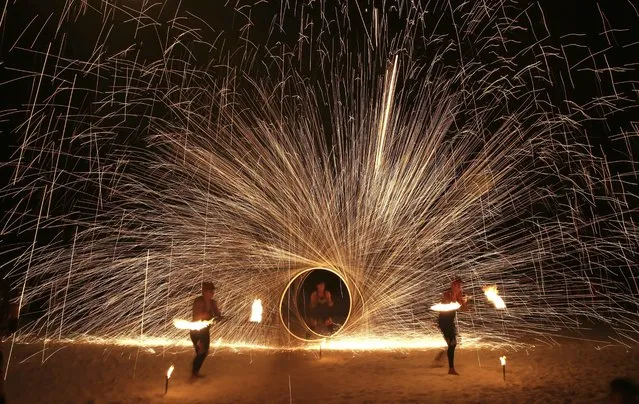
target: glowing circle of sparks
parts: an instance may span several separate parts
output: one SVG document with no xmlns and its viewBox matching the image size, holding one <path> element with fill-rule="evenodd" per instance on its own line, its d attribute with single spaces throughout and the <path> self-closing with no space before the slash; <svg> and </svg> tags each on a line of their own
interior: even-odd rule
<svg viewBox="0 0 639 404">
<path fill-rule="evenodd" d="M 349 284 L 345 278 L 336 270 L 325 267 L 314 267 L 312 268 L 305 269 L 293 275 L 283 290 L 283 291 L 279 300 L 279 316 L 281 323 L 290 335 L 299 340 L 306 342 L 317 342 L 319 339 L 309 339 L 300 337 L 291 331 L 286 322 L 283 316 L 282 309 L 285 299 L 285 297 L 291 285 L 298 279 L 316 270 L 322 270 L 330 272 L 338 277 L 346 287 L 352 303 L 353 297 Z M 347 326 L 352 310 L 352 304 L 349 304 L 349 310 L 342 326 L 337 329 L 331 336 L 331 338 L 340 333 Z M 319 334 L 312 329 L 308 327 L 306 328 L 320 339 L 326 339 L 328 336 Z"/>
</svg>

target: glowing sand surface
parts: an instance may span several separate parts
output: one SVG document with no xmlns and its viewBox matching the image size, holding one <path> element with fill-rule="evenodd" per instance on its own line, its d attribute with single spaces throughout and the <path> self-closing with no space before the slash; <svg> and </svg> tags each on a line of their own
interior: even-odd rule
<svg viewBox="0 0 639 404">
<path fill-rule="evenodd" d="M 43 363 L 42 344 L 16 345 L 7 383 L 8 396 L 12 403 L 54 402 L 87 403 L 138 402 L 151 403 L 260 402 L 276 403 L 303 402 L 460 402 L 564 402 L 567 398 L 575 402 L 602 402 L 607 392 L 607 385 L 612 378 L 620 376 L 639 378 L 639 355 L 635 349 L 590 342 L 569 341 L 559 346 L 539 345 L 533 348 L 513 350 L 474 346 L 463 346 L 458 350 L 457 361 L 460 377 L 447 376 L 445 362 L 433 361 L 439 349 L 376 351 L 325 351 L 320 359 L 317 350 L 288 351 L 236 349 L 212 346 L 210 355 L 202 369 L 207 378 L 192 384 L 188 380 L 192 351 L 187 347 L 158 348 L 89 344 L 48 344 Z M 171 363 L 175 365 L 168 394 L 164 396 L 164 376 Z M 503 382 L 499 356 L 508 355 L 507 381 Z"/>
</svg>

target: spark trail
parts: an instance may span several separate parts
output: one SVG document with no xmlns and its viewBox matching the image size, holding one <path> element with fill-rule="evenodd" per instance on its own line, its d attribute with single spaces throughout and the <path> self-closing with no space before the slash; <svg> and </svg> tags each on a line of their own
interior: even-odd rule
<svg viewBox="0 0 639 404">
<path fill-rule="evenodd" d="M 190 302 L 204 278 L 216 281 L 222 311 L 245 321 L 255 298 L 263 301 L 263 321 L 259 326 L 238 320 L 220 324 L 214 332 L 226 342 L 278 344 L 278 299 L 291 274 L 310 267 L 331 267 L 358 289 L 353 295 L 354 314 L 344 329 L 344 341 L 414 337 L 434 332 L 434 316 L 430 308 L 453 277 L 462 276 L 467 294 L 482 295 L 482 286 L 495 284 L 508 304 L 503 312 L 481 301 L 459 319 L 462 329 L 484 340 L 513 342 L 525 335 L 548 336 L 590 320 L 614 325 L 617 338 L 633 340 L 637 337 L 636 229 L 636 126 L 626 116 L 637 108 L 635 64 L 610 65 L 614 52 L 639 46 L 623 37 L 625 26 L 615 33 L 616 44 L 589 43 L 580 32 L 564 32 L 547 24 L 543 6 L 507 0 L 490 2 L 381 2 L 365 9 L 328 2 L 250 2 L 193 8 L 178 1 L 69 1 L 34 11 L 41 25 L 20 21 L 20 0 L 4 9 L 1 30 L 16 43 L 1 55 L 7 75 L 2 91 L 18 88 L 16 104 L 2 112 L 15 140 L 15 152 L 3 165 L 13 174 L 2 195 L 7 204 L 3 233 L 8 238 L 32 237 L 28 248 L 11 248 L 3 266 L 22 291 L 21 303 L 35 313 L 22 331 L 33 336 L 55 328 L 60 338 L 89 335 L 107 339 L 184 338 L 184 333 L 166 325 L 173 318 L 188 318 Z M 605 127 L 614 154 L 592 140 L 599 127 Z M 574 88 L 598 80 L 600 86 L 586 97 Z M 46 316 L 36 314 L 44 298 Z"/>
</svg>

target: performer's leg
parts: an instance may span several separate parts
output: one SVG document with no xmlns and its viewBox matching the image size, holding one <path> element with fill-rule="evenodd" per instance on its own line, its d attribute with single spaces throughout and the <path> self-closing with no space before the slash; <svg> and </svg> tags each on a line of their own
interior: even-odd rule
<svg viewBox="0 0 639 404">
<path fill-rule="evenodd" d="M 458 374 L 455 369 L 454 360 L 455 349 L 457 344 L 456 330 L 447 330 L 446 341 L 448 346 L 447 351 L 448 360 L 449 366 L 449 374 L 459 375 Z"/>
<path fill-rule="evenodd" d="M 455 368 L 454 363 L 454 356 L 456 345 L 456 338 L 452 337 L 454 338 L 448 340 L 447 343 L 448 344 L 447 353 L 449 366 L 450 370 Z"/>
<path fill-rule="evenodd" d="M 192 332 L 191 335 L 191 339 L 193 343 L 196 355 L 193 361 L 192 368 L 192 375 L 197 376 L 208 353 L 209 345 L 210 340 L 208 330 L 205 331 L 201 331 L 196 333 Z"/>
</svg>

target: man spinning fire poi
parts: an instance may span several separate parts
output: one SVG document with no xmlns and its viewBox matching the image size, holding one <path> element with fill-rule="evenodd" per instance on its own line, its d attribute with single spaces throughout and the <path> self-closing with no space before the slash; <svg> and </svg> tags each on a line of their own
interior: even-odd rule
<svg viewBox="0 0 639 404">
<path fill-rule="evenodd" d="M 312 315 L 310 321 L 314 331 L 322 333 L 332 333 L 334 324 L 331 316 L 331 312 L 334 305 L 331 292 L 326 289 L 326 284 L 323 280 L 316 284 L 316 290 L 313 291 L 310 297 Z"/>
<path fill-rule="evenodd" d="M 447 343 L 447 354 L 449 366 L 449 374 L 454 375 L 459 375 L 455 369 L 454 362 L 454 355 L 457 342 L 457 330 L 455 322 L 457 309 L 439 312 L 438 325 Z M 459 309 L 465 309 L 467 305 L 467 297 L 463 296 L 462 289 L 462 282 L 459 277 L 452 282 L 450 289 L 443 294 L 442 303 L 446 304 L 453 303 L 457 303 L 460 305 Z"/>
<path fill-rule="evenodd" d="M 215 285 L 209 281 L 202 284 L 202 295 L 196 298 L 193 304 L 193 321 L 222 320 L 222 315 L 214 298 L 215 292 Z M 210 326 L 209 325 L 199 330 L 191 330 L 190 335 L 195 351 L 196 355 L 193 361 L 192 370 L 192 377 L 197 378 L 202 377 L 199 372 L 206 357 L 210 346 Z"/>
</svg>

